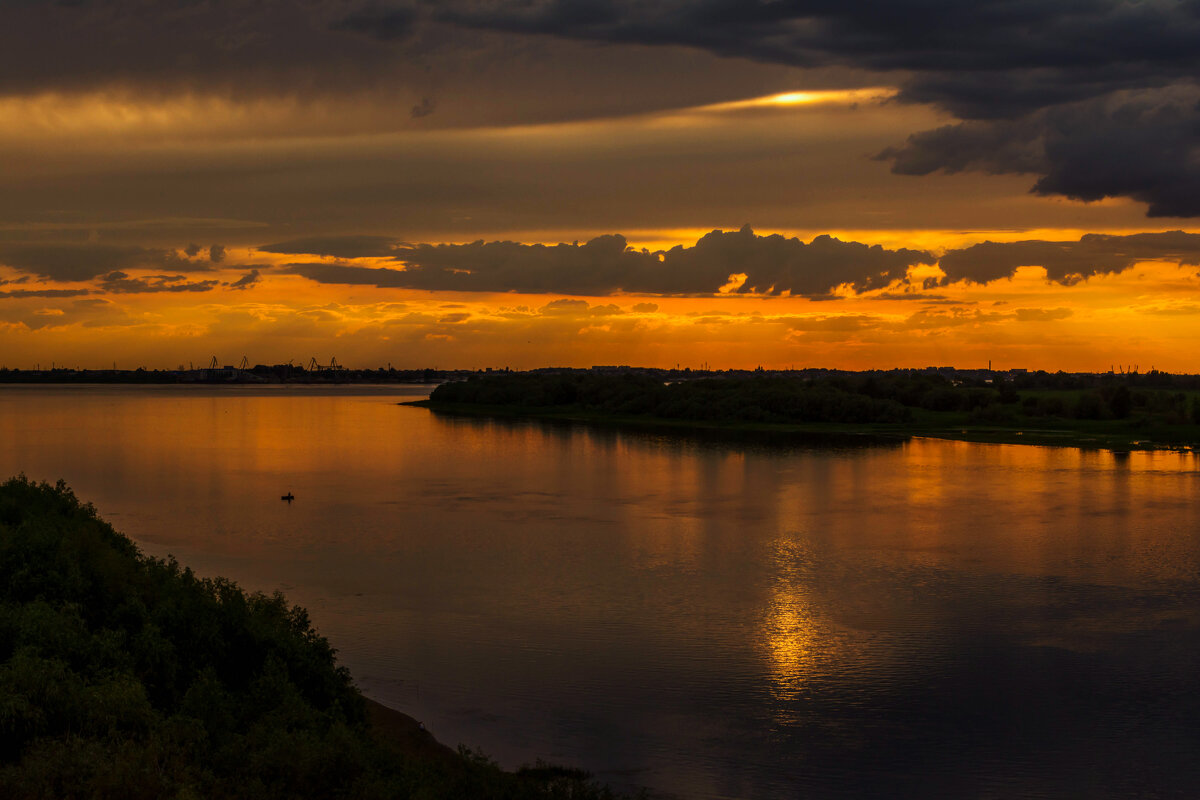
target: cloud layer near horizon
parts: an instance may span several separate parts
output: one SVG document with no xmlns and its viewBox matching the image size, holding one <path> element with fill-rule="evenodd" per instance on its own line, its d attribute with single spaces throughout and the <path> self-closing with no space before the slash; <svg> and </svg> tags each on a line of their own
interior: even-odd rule
<svg viewBox="0 0 1200 800">
<path fill-rule="evenodd" d="M 447 291 L 551 293 L 604 296 L 616 292 L 685 295 L 715 293 L 730 283 L 731 274 L 746 278 L 727 290 L 738 293 L 789 294 L 823 298 L 843 284 L 864 292 L 904 278 L 910 265 L 934 263 L 931 254 L 907 249 L 893 250 L 819 235 L 810 243 L 777 235 L 757 236 L 748 226 L 734 232 L 712 231 L 690 247 L 678 246 L 659 252 L 631 249 L 622 235 L 599 236 L 584 244 L 530 245 L 506 242 L 380 246 L 369 254 L 386 255 L 405 268 L 374 268 L 334 263 L 300 263 L 288 265 L 287 270 L 319 282 Z M 345 248 L 323 247 L 341 255 L 364 252 L 352 239 Z M 272 252 L 294 252 L 285 244 L 260 248 Z"/>
<path fill-rule="evenodd" d="M 547 245 L 499 241 L 458 244 L 414 244 L 383 236 L 308 237 L 259 246 L 256 251 L 272 261 L 228 267 L 222 245 L 173 249 L 83 244 L 0 246 L 0 263 L 19 275 L 0 284 L 14 284 L 2 297 L 54 296 L 54 283 L 88 284 L 71 290 L 118 294 L 204 292 L 218 288 L 247 289 L 261 284 L 264 274 L 298 275 L 319 284 L 447 292 L 551 294 L 597 297 L 623 293 L 663 296 L 746 295 L 788 295 L 823 301 L 839 294 L 877 293 L 881 299 L 939 300 L 927 290 L 963 282 L 983 285 L 1014 277 L 1021 267 L 1042 267 L 1048 281 L 1067 287 L 1099 275 L 1119 273 L 1140 262 L 1155 261 L 1187 266 L 1200 266 L 1200 234 L 1177 231 L 1124 235 L 1086 234 L 1077 241 L 1032 240 L 979 243 L 937 254 L 922 250 L 886 247 L 819 235 L 809 242 L 776 234 L 758 235 L 748 225 L 737 231 L 714 230 L 689 245 L 654 251 L 630 247 L 624 235 L 603 235 L 582 243 Z M 297 255 L 323 259 L 280 263 L 279 257 Z M 202 279 L 189 280 L 185 273 L 201 273 Z M 180 274 L 163 274 L 164 266 Z"/>
<path fill-rule="evenodd" d="M 738 231 L 712 231 L 690 247 L 681 245 L 657 252 L 629 248 L 623 235 L 600 236 L 584 244 L 531 245 L 500 241 L 463 244 L 408 244 L 381 237 L 332 237 L 285 242 L 258 248 L 271 253 L 325 255 L 345 261 L 368 257 L 396 262 L 397 268 L 322 261 L 287 264 L 283 270 L 320 283 L 443 291 L 545 293 L 600 296 L 621 292 L 666 295 L 740 294 L 791 295 L 825 300 L 842 286 L 861 294 L 909 281 L 910 267 L 938 266 L 943 276 L 923 278 L 918 288 L 926 289 L 963 281 L 982 284 L 1013 277 L 1020 267 L 1042 267 L 1048 280 L 1067 287 L 1097 275 L 1119 273 L 1142 261 L 1164 261 L 1184 265 L 1200 265 L 1200 235 L 1178 231 L 1124 235 L 1087 234 L 1077 241 L 1030 240 L 1011 242 L 986 242 L 947 251 L 939 257 L 924 251 L 843 241 L 823 234 L 809 243 L 779 235 L 757 235 L 747 226 Z"/>
<path fill-rule="evenodd" d="M 255 362 L 277 363 L 314 354 L 357 366 L 533 366 L 611 363 L 676 364 L 873 367 L 1002 363 L 1050 369 L 1094 369 L 1133 359 L 1178 371 L 1192 369 L 1195 336 L 1200 334 L 1200 234 L 1175 232 L 980 243 L 933 255 L 922 250 L 873 246 L 821 236 L 809 241 L 742 230 L 713 232 L 688 245 L 654 251 L 629 249 L 621 237 L 608 235 L 586 243 L 548 246 L 512 243 L 419 245 L 388 237 L 277 241 L 269 247 L 283 251 L 318 250 L 325 254 L 228 249 L 222 262 L 192 273 L 165 271 L 150 262 L 83 281 L 53 281 L 0 265 L 0 336 L 9 366 L 73 359 L 76 364 L 136 363 L 169 367 L 218 355 L 227 360 L 246 354 Z M 211 259 L 212 247 L 166 249 L 178 258 Z M 592 295 L 564 296 L 567 283 Z M 625 295 L 632 279 L 647 291 Z M 526 290 L 493 288 L 512 285 L 514 275 Z"/>
</svg>

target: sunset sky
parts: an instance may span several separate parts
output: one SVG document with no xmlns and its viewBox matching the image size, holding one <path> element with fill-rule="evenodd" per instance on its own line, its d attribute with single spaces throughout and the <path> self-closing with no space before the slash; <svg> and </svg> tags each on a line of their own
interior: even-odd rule
<svg viewBox="0 0 1200 800">
<path fill-rule="evenodd" d="M 1200 3 L 1195 0 L 867 0 L 853 4 L 794 0 L 380 0 L 371 3 L 306 0 L 0 0 L 0 365 L 169 368 L 205 363 L 317 361 L 402 368 L 630 364 L 653 366 L 890 368 L 938 365 L 1103 370 L 1124 365 L 1200 373 Z"/>
</svg>

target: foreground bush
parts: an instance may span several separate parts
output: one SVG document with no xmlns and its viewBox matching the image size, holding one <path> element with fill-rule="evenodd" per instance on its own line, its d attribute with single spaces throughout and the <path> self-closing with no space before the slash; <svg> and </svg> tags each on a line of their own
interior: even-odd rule
<svg viewBox="0 0 1200 800">
<path fill-rule="evenodd" d="M 0 484 L 0 798 L 286 798 L 607 797 L 581 775 L 503 772 L 484 758 L 423 759 L 404 755 L 374 736 L 366 721 L 364 701 L 327 641 L 315 632 L 304 609 L 289 606 L 282 595 L 248 594 L 228 580 L 199 578 L 173 560 L 148 559 L 63 485 L 36 484 L 21 477 Z"/>
</svg>

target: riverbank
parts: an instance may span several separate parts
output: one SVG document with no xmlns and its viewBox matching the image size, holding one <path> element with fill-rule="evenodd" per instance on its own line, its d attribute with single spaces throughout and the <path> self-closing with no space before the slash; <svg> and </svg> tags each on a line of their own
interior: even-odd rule
<svg viewBox="0 0 1200 800">
<path fill-rule="evenodd" d="M 307 797 L 392 800 L 409 797 L 609 798 L 613 795 L 576 770 L 537 768 L 508 773 L 481 754 L 455 751 L 439 742 L 412 717 L 364 698 L 328 641 L 315 631 L 304 608 L 289 605 L 281 594 L 248 593 L 226 578 L 201 578 L 172 559 L 149 558 L 77 498 L 62 481 L 54 486 L 17 477 L 0 484 L 0 695 L 4 700 L 0 738 L 0 797 L 16 799 L 45 797 L 138 798 L 284 798 Z"/>
<path fill-rule="evenodd" d="M 376 739 L 386 747 L 400 754 L 450 766 L 456 765 L 463 759 L 459 752 L 441 742 L 416 719 L 398 710 L 391 708 L 364 696 L 366 720 Z"/>
<path fill-rule="evenodd" d="M 399 403 L 449 415 L 538 420 L 685 433 L 766 435 L 796 439 L 812 436 L 897 442 L 916 437 L 994 444 L 1011 444 L 1108 450 L 1118 452 L 1163 450 L 1200 451 L 1200 427 L 1190 425 L 1171 430 L 1127 420 L 1027 420 L 1014 425 L 986 425 L 970 422 L 966 414 L 925 412 L 907 423 L 845 423 L 823 422 L 799 423 L 737 422 L 669 418 L 647 415 L 610 414 L 577 407 L 538 407 L 441 402 L 427 399 Z"/>
</svg>

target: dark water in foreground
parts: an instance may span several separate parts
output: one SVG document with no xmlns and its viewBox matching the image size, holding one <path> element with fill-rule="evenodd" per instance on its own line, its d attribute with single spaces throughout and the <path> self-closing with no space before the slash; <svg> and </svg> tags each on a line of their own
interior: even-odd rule
<svg viewBox="0 0 1200 800">
<path fill-rule="evenodd" d="M 116 526 L 157 556 L 172 553 L 204 574 L 225 574 L 249 588 L 286 590 L 335 644 L 367 694 L 418 716 L 443 741 L 477 746 L 510 767 L 540 757 L 587 767 L 617 786 L 647 786 L 689 797 L 1115 798 L 1200 796 L 1200 459 L 1169 453 L 1131 455 L 920 440 L 878 448 L 670 438 L 652 434 L 455 418 L 395 405 L 398 389 L 238 389 L 16 386 L 0 388 L 0 473 L 66 480 Z"/>
</svg>

